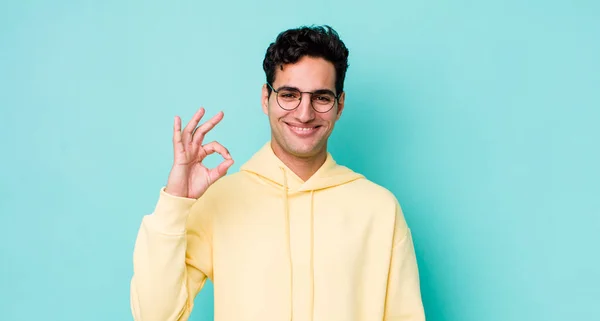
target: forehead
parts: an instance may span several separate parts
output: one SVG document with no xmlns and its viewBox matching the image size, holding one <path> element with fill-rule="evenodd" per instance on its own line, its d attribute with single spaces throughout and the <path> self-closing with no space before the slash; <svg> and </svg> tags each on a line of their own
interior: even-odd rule
<svg viewBox="0 0 600 321">
<path fill-rule="evenodd" d="M 311 91 L 319 89 L 329 89 L 335 92 L 335 69 L 332 63 L 322 58 L 317 58 L 305 56 L 293 64 L 289 64 L 283 65 L 283 68 L 277 67 L 275 73 L 274 87 L 289 86 L 298 88 L 304 91 Z"/>
</svg>

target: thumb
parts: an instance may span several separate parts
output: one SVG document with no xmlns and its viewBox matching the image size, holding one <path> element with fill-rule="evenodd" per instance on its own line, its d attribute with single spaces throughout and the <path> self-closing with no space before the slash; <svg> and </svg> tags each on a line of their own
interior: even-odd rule
<svg viewBox="0 0 600 321">
<path fill-rule="evenodd" d="M 215 181 L 223 177 L 227 173 L 228 169 L 232 166 L 234 162 L 233 159 L 226 159 L 220 164 L 215 168 L 211 169 L 209 172 L 209 181 L 212 185 Z"/>
</svg>

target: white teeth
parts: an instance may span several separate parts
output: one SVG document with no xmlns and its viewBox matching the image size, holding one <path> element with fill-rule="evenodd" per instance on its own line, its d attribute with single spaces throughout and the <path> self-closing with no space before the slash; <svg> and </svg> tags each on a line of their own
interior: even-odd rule
<svg viewBox="0 0 600 321">
<path fill-rule="evenodd" d="M 309 131 L 314 129 L 314 127 L 307 128 L 303 128 L 291 126 L 294 130 L 303 131 Z"/>
</svg>

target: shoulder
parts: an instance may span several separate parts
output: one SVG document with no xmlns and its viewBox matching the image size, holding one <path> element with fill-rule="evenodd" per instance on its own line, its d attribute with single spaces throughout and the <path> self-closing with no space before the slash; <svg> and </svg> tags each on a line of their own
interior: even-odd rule
<svg viewBox="0 0 600 321">
<path fill-rule="evenodd" d="M 248 179 L 243 173 L 239 172 L 235 172 L 227 175 L 214 182 L 208 189 L 202 197 L 209 199 L 216 199 L 226 197 L 226 198 L 232 195 L 239 194 L 238 192 L 246 187 L 246 183 Z"/>
<path fill-rule="evenodd" d="M 395 207 L 399 202 L 396 196 L 387 188 L 368 179 L 363 177 L 354 181 L 346 185 L 347 192 L 352 194 L 359 198 L 363 201 L 367 201 L 370 203 L 383 204 L 383 205 Z"/>
<path fill-rule="evenodd" d="M 243 181 L 248 180 L 238 172 L 236 172 L 225 176 L 216 181 L 196 200 L 191 209 L 190 214 L 190 218 L 193 222 L 194 219 L 208 220 L 212 214 L 225 204 L 233 199 L 234 196 L 242 194 L 244 187 Z"/>
<path fill-rule="evenodd" d="M 348 191 L 348 199 L 352 199 L 356 203 L 368 204 L 369 207 L 379 215 L 390 215 L 395 223 L 396 232 L 401 235 L 405 234 L 408 228 L 408 226 L 404 216 L 403 210 L 399 200 L 394 193 L 387 188 L 366 178 L 361 178 L 347 185 Z"/>
</svg>

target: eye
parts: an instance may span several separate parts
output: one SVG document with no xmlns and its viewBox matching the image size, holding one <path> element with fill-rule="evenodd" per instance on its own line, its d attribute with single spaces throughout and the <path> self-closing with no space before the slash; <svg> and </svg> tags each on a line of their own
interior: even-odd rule
<svg viewBox="0 0 600 321">
<path fill-rule="evenodd" d="M 333 96 L 326 94 L 317 94 L 319 95 L 315 95 L 314 100 L 320 103 L 331 103 L 333 100 L 334 99 Z"/>
<path fill-rule="evenodd" d="M 297 99 L 300 95 L 298 92 L 286 90 L 284 90 L 279 92 L 279 96 L 284 99 Z"/>
</svg>

